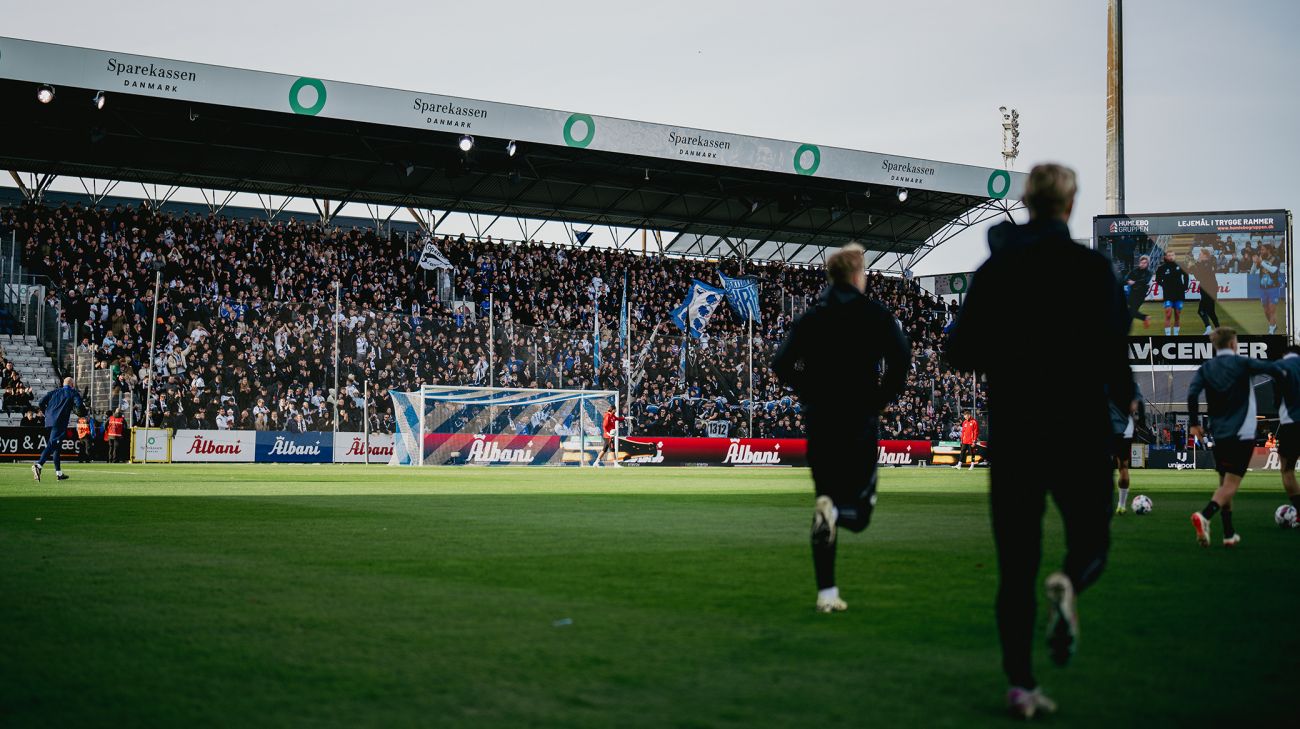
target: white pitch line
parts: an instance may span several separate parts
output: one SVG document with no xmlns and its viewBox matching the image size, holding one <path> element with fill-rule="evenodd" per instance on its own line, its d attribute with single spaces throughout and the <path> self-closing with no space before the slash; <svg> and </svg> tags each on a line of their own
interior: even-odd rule
<svg viewBox="0 0 1300 729">
<path fill-rule="evenodd" d="M 105 468 L 97 468 L 77 467 L 76 471 L 88 472 L 100 474 L 122 474 L 139 475 L 144 472 L 125 470 L 121 470 Z"/>
</svg>

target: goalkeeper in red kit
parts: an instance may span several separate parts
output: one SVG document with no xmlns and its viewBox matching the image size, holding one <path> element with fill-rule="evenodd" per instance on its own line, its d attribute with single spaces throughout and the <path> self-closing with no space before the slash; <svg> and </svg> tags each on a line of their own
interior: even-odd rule
<svg viewBox="0 0 1300 729">
<path fill-rule="evenodd" d="M 959 457 L 953 468 L 960 469 L 968 456 L 970 460 L 970 471 L 974 468 L 976 459 L 975 446 L 977 442 L 979 429 L 978 422 L 971 413 L 967 413 L 961 425 L 961 445 Z"/>
<path fill-rule="evenodd" d="M 618 424 L 626 419 L 616 415 L 614 406 L 610 405 L 602 419 L 602 435 L 604 443 L 601 451 L 593 465 L 599 468 L 606 453 L 610 453 L 614 466 L 619 467 L 615 445 Z"/>
</svg>

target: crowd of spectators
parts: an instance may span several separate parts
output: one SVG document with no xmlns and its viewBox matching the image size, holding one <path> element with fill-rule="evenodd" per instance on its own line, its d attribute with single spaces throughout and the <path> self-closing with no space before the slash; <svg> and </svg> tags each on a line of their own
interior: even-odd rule
<svg viewBox="0 0 1300 729">
<path fill-rule="evenodd" d="M 391 432 L 394 422 L 387 389 L 412 390 L 423 384 L 463 384 L 628 391 L 626 359 L 632 370 L 631 432 L 660 435 L 703 435 L 708 421 L 726 420 L 731 435 L 778 437 L 802 435 L 803 422 L 797 398 L 777 381 L 767 365 L 793 318 L 815 299 L 825 280 L 820 269 L 775 263 L 694 260 L 578 246 L 446 238 L 436 241 L 453 267 L 438 296 L 440 272 L 417 268 L 421 242 L 406 234 L 378 235 L 373 229 L 343 228 L 302 221 L 158 213 L 143 205 L 105 208 L 22 206 L 0 209 L 0 225 L 16 231 L 27 272 L 46 275 L 55 283 L 49 301 L 60 308 L 60 325 L 79 362 L 91 362 L 111 384 L 112 406 L 123 404 L 141 420 L 146 397 L 152 423 L 171 427 L 325 431 L 334 428 L 334 360 L 338 347 L 338 429 L 359 430 L 366 411 L 375 430 Z M 881 437 L 950 439 L 964 409 L 972 405 L 970 382 L 945 369 L 938 355 L 943 326 L 954 312 L 910 281 L 872 273 L 867 292 L 894 312 L 912 340 L 914 360 L 904 396 L 883 413 Z M 761 320 L 753 326 L 753 397 L 750 393 L 747 324 L 726 307 L 719 308 L 701 339 L 687 339 L 668 320 L 694 278 L 717 284 L 719 273 L 754 276 L 760 283 Z M 625 282 L 631 346 L 626 358 L 619 332 Z M 155 321 L 157 342 L 152 369 L 147 363 Z M 161 272 L 162 296 L 154 302 L 154 273 Z"/>
<path fill-rule="evenodd" d="M 20 371 L 4 355 L 3 349 L 0 349 L 0 408 L 5 412 L 25 413 L 31 410 L 35 395 L 31 387 L 25 384 Z"/>
<path fill-rule="evenodd" d="M 1168 241 L 1162 235 L 1160 245 L 1146 235 L 1130 235 L 1116 237 L 1107 244 L 1109 252 L 1116 262 L 1118 274 L 1124 274 L 1136 266 L 1139 255 L 1150 255 L 1154 259 L 1149 266 L 1153 270 L 1159 266 L 1165 245 L 1178 252 L 1176 261 L 1187 269 L 1200 259 L 1202 251 L 1209 252 L 1208 261 L 1216 274 L 1272 274 L 1284 269 L 1284 237 L 1278 234 L 1234 234 L 1197 234 Z"/>
<path fill-rule="evenodd" d="M 1194 261 L 1198 259 L 1202 250 L 1208 251 L 1216 273 L 1231 273 L 1260 274 L 1266 271 L 1276 271 L 1281 263 L 1283 242 L 1280 235 L 1221 234 L 1204 234 L 1195 236 L 1191 244 L 1190 260 Z"/>
</svg>

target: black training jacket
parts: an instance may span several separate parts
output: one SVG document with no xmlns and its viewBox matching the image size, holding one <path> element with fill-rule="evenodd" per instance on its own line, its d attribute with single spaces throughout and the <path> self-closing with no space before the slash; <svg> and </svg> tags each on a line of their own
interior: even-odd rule
<svg viewBox="0 0 1300 729">
<path fill-rule="evenodd" d="M 898 321 L 880 304 L 848 285 L 826 287 L 813 306 L 795 322 L 773 360 L 772 369 L 784 383 L 793 387 L 801 400 L 810 429 L 835 428 L 857 428 L 873 425 L 880 411 L 901 393 L 911 361 L 910 345 Z"/>
<path fill-rule="evenodd" d="M 1127 355 L 1127 334 L 1131 319 L 1111 265 L 1104 256 L 1073 242 L 1064 221 L 1031 221 L 1023 226 L 1005 222 L 989 230 L 991 256 L 976 272 L 958 316 L 950 329 L 945 354 L 950 364 L 959 370 L 981 372 L 987 376 L 991 438 L 1028 449 L 1037 448 L 1046 433 L 1065 429 L 1072 441 L 1110 442 L 1113 432 L 1107 403 L 1113 402 L 1126 413 L 1135 393 Z M 1041 285 L 1026 287 L 1025 281 L 1039 281 Z M 1052 285 L 1063 280 L 1069 286 Z"/>
</svg>

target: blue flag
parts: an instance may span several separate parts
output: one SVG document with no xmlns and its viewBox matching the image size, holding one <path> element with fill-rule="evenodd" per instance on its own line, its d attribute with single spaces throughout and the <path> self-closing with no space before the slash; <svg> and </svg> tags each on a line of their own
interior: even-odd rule
<svg viewBox="0 0 1300 729">
<path fill-rule="evenodd" d="M 623 280 L 622 303 L 620 314 L 619 335 L 625 358 L 631 355 L 627 352 L 628 342 L 628 327 L 629 323 L 628 318 L 627 286 L 628 276 L 625 270 Z"/>
<path fill-rule="evenodd" d="M 759 285 L 757 279 L 753 277 L 744 277 L 732 278 L 718 272 L 724 287 L 727 300 L 733 310 L 743 319 L 751 319 L 756 322 L 760 321 L 761 317 L 758 295 L 759 291 Z"/>
<path fill-rule="evenodd" d="M 600 350 L 601 342 L 600 337 L 598 309 L 593 312 L 593 364 L 594 368 L 593 377 L 593 386 L 599 386 L 600 366 Z"/>
<path fill-rule="evenodd" d="M 671 318 L 678 328 L 686 332 L 693 338 L 698 339 L 704 331 L 710 318 L 726 296 L 723 290 L 694 279 L 683 303 L 671 312 Z"/>
</svg>

